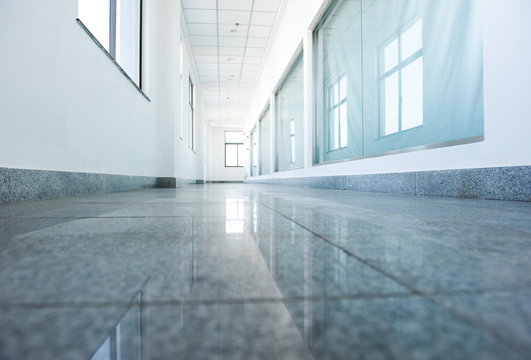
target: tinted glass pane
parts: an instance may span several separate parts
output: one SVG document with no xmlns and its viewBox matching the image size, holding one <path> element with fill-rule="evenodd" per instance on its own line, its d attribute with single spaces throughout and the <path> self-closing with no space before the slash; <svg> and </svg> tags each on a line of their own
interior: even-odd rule
<svg viewBox="0 0 531 360">
<path fill-rule="evenodd" d="M 414 24 L 407 30 L 403 34 L 401 40 L 401 56 L 403 61 L 422 48 L 422 22 L 423 21 L 419 20 Z"/>
<path fill-rule="evenodd" d="M 403 69 L 402 74 L 402 130 L 409 129 L 423 124 L 423 59 L 421 57 Z"/>
<path fill-rule="evenodd" d="M 340 123 L 340 147 L 343 147 L 348 146 L 348 126 L 347 103 L 343 103 L 340 107 L 339 113 Z"/>
<path fill-rule="evenodd" d="M 276 170 L 280 171 L 304 166 L 303 165 L 303 143 L 302 139 L 303 133 L 304 103 L 304 78 L 302 53 L 294 64 L 279 90 L 276 96 L 277 109 L 276 114 Z"/>
<path fill-rule="evenodd" d="M 386 72 L 397 66 L 399 61 L 398 44 L 398 38 L 385 47 L 384 52 L 384 71 Z"/>
<path fill-rule="evenodd" d="M 345 75 L 344 77 L 342 77 L 339 83 L 339 99 L 340 101 L 346 98 L 347 96 L 347 80 Z"/>
<path fill-rule="evenodd" d="M 385 79 L 385 128 L 385 136 L 396 132 L 399 130 L 399 93 L 398 72 L 395 72 L 394 74 Z"/>
<path fill-rule="evenodd" d="M 330 111 L 330 120 L 329 118 L 330 126 L 330 150 L 334 150 L 339 148 L 339 132 L 338 111 L 338 107 L 334 108 Z"/>
</svg>

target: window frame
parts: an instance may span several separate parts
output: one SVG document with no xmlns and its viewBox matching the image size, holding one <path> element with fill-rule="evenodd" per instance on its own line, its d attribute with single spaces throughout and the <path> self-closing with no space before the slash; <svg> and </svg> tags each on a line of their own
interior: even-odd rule
<svg viewBox="0 0 531 360">
<path fill-rule="evenodd" d="M 238 143 L 234 142 L 227 142 L 226 138 L 226 134 L 227 132 L 232 133 L 240 133 L 240 131 L 224 131 L 224 147 L 225 153 L 224 164 L 226 168 L 241 168 L 244 166 L 243 163 L 240 165 L 240 160 L 241 158 L 243 162 L 244 157 L 243 154 L 240 154 L 240 149 L 244 150 L 243 149 L 244 142 L 243 141 L 243 131 L 242 134 L 242 142 Z M 236 166 L 231 165 L 227 165 L 227 145 L 236 145 Z"/>
<path fill-rule="evenodd" d="M 396 135 L 414 129 L 424 126 L 424 118 L 422 124 L 406 129 L 402 129 L 402 73 L 405 68 L 413 63 L 424 56 L 424 41 L 421 48 L 413 53 L 407 58 L 402 60 L 402 36 L 415 25 L 418 21 L 422 21 L 423 26 L 422 15 L 417 15 L 403 26 L 380 46 L 379 53 L 378 79 L 379 79 L 378 87 L 379 107 L 379 132 L 380 138 Z M 386 118 L 384 109 L 386 104 L 384 95 L 385 91 L 385 80 L 396 73 L 398 76 L 398 130 L 388 134 L 385 133 Z M 385 71 L 385 48 L 397 39 L 398 49 L 398 63 L 388 71 Z"/>
<path fill-rule="evenodd" d="M 84 23 L 82 19 L 80 19 L 78 14 L 77 20 L 82 26 L 85 31 L 89 33 L 90 36 L 99 46 L 112 60 L 119 69 L 142 93 L 143 85 L 143 40 L 144 0 L 139 0 L 139 15 L 138 19 L 139 25 L 138 54 L 139 58 L 138 73 L 138 78 L 136 82 L 125 70 L 120 64 L 117 59 L 116 53 L 117 23 L 117 0 L 109 0 L 109 39 L 108 50 Z"/>
</svg>

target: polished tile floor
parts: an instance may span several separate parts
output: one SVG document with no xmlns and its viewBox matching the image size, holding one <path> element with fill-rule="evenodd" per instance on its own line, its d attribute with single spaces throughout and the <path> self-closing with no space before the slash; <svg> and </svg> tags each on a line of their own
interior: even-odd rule
<svg viewBox="0 0 531 360">
<path fill-rule="evenodd" d="M 425 197 L 259 185 L 213 184 L 34 202 L 0 205 L 0 359 L 370 359 L 531 359 L 531 203 Z"/>
</svg>

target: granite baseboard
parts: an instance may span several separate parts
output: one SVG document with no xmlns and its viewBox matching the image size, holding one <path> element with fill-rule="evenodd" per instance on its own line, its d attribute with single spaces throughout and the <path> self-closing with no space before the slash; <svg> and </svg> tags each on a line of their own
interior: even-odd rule
<svg viewBox="0 0 531 360">
<path fill-rule="evenodd" d="M 74 196 L 119 192 L 158 187 L 171 187 L 171 180 L 160 180 L 172 178 L 162 178 L 142 176 L 134 176 L 56 171 L 22 169 L 0 168 L 0 203 L 16 202 L 20 201 L 53 199 Z"/>
<path fill-rule="evenodd" d="M 247 183 L 275 184 L 280 185 L 361 191 L 370 192 L 396 193 L 416 195 L 425 195 L 503 200 L 531 201 L 531 166 L 519 166 L 517 167 L 504 167 L 448 170 L 413 172 L 364 175 L 312 177 L 277 179 L 246 179 Z"/>
</svg>

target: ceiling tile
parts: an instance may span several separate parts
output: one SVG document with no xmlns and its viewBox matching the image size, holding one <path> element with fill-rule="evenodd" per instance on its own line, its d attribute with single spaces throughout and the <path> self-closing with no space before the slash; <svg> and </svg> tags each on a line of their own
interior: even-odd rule
<svg viewBox="0 0 531 360">
<path fill-rule="evenodd" d="M 215 24 L 217 19 L 216 18 L 216 10 L 201 10 L 189 9 L 185 9 L 184 12 L 185 19 L 187 23 L 211 23 Z"/>
<path fill-rule="evenodd" d="M 251 77 L 256 78 L 256 77 L 258 73 L 257 71 L 241 71 L 241 75 L 242 79 L 244 77 Z"/>
<path fill-rule="evenodd" d="M 217 46 L 217 40 L 216 36 L 189 36 L 190 42 L 192 46 Z"/>
<path fill-rule="evenodd" d="M 232 71 L 236 70 L 240 71 L 242 67 L 242 64 L 240 63 L 228 63 L 226 64 L 220 64 L 220 70 L 224 71 L 228 70 Z"/>
<path fill-rule="evenodd" d="M 260 57 L 264 55 L 265 49 L 263 48 L 252 48 L 248 47 L 250 48 L 246 48 L 245 54 L 249 56 L 255 56 Z"/>
<path fill-rule="evenodd" d="M 265 26 L 251 25 L 249 29 L 249 36 L 252 37 L 256 37 L 269 38 L 270 34 L 271 34 L 272 28 L 271 26 Z"/>
<path fill-rule="evenodd" d="M 250 11 L 237 11 L 219 10 L 218 13 L 219 24 L 233 24 L 237 23 L 242 24 L 249 24 L 250 15 Z"/>
<path fill-rule="evenodd" d="M 241 64 L 243 60 L 243 57 L 241 56 L 227 55 L 223 56 L 220 56 L 220 64 L 229 63 L 227 64 L 232 64 L 237 63 Z"/>
<path fill-rule="evenodd" d="M 185 9 L 189 8 L 198 9 L 216 9 L 216 0 L 182 0 L 182 7 Z"/>
<path fill-rule="evenodd" d="M 216 70 L 204 70 L 198 69 L 198 75 L 201 77 L 217 77 L 218 75 L 218 71 Z"/>
<path fill-rule="evenodd" d="M 250 56 L 249 57 L 247 53 L 244 59 L 244 64 L 255 64 L 260 65 L 262 60 L 262 57 Z"/>
<path fill-rule="evenodd" d="M 217 47 L 215 46 L 193 46 L 192 49 L 194 54 L 199 55 L 216 55 L 217 57 Z"/>
<path fill-rule="evenodd" d="M 197 68 L 199 72 L 207 70 L 213 70 L 217 71 L 218 69 L 218 64 L 216 63 L 197 63 Z"/>
<path fill-rule="evenodd" d="M 251 20 L 251 25 L 259 25 L 272 26 L 275 20 L 276 14 L 275 12 L 253 12 Z"/>
<path fill-rule="evenodd" d="M 219 35 L 222 36 L 246 37 L 247 35 L 248 29 L 248 25 L 242 24 L 244 25 L 235 26 L 233 23 L 232 25 L 226 24 L 220 24 L 218 28 L 219 30 Z"/>
<path fill-rule="evenodd" d="M 252 6 L 253 2 L 252 0 L 218 0 L 218 5 L 220 10 L 242 10 L 251 11 Z"/>
<path fill-rule="evenodd" d="M 280 0 L 254 0 L 254 6 L 253 10 L 256 11 L 270 11 L 274 12 L 278 11 L 280 4 Z"/>
<path fill-rule="evenodd" d="M 242 47 L 221 47 L 220 46 L 219 51 L 220 56 L 242 56 L 244 52 L 244 48 Z"/>
<path fill-rule="evenodd" d="M 250 47 L 260 47 L 265 48 L 267 44 L 268 40 L 267 38 L 257 38 L 249 37 L 247 40 L 247 46 Z"/>
<path fill-rule="evenodd" d="M 210 63 L 212 62 L 217 63 L 218 61 L 218 56 L 216 55 L 196 55 L 194 56 L 197 63 L 202 62 Z"/>
<path fill-rule="evenodd" d="M 219 46 L 238 47 L 244 47 L 246 42 L 246 38 L 244 37 L 230 37 L 220 36 L 219 39 Z"/>
<path fill-rule="evenodd" d="M 210 35 L 217 36 L 217 28 L 216 24 L 188 24 L 187 27 L 188 34 L 191 36 L 194 35 Z"/>
<path fill-rule="evenodd" d="M 255 71 L 255 72 L 259 71 L 260 66 L 256 64 L 243 64 L 242 71 Z"/>
</svg>

